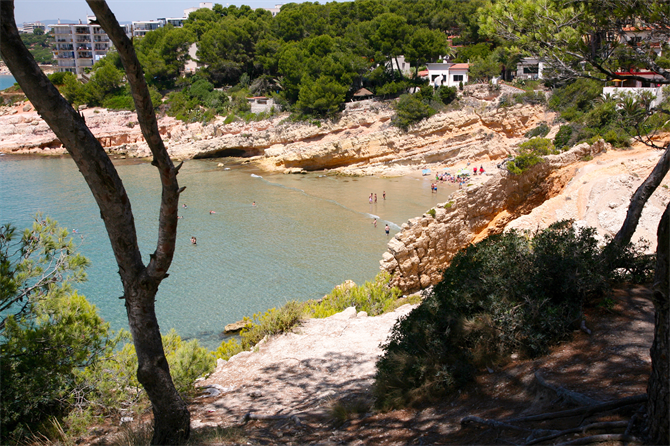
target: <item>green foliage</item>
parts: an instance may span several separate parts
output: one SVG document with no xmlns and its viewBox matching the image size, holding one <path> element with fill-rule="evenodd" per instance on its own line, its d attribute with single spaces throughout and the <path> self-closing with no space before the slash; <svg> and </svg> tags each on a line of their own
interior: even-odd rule
<svg viewBox="0 0 670 446">
<path fill-rule="evenodd" d="M 406 303 L 418 303 L 418 299 L 413 300 L 399 299 L 401 292 L 398 288 L 389 286 L 390 275 L 384 272 L 378 274 L 373 282 L 367 282 L 361 286 L 351 286 L 341 285 L 337 287 L 320 301 L 310 301 L 302 303 L 291 301 L 278 309 L 273 308 L 264 313 L 255 314 L 252 318 L 244 318 L 249 323 L 240 333 L 240 339 L 231 338 L 223 341 L 215 353 L 216 357 L 226 360 L 238 353 L 252 348 L 265 337 L 290 331 L 303 317 L 325 318 L 340 312 L 349 307 L 356 307 L 357 311 L 364 311 L 373 316 L 389 312 Z"/>
<path fill-rule="evenodd" d="M 221 115 L 231 109 L 231 104 L 227 94 L 223 91 L 215 90 L 213 84 L 202 78 L 196 78 L 192 84 L 188 85 L 180 91 L 170 93 L 165 102 L 167 109 L 167 114 L 183 121 L 188 122 L 206 122 L 212 119 L 217 114 Z M 242 94 L 242 100 L 248 108 L 247 100 Z M 238 110 L 234 103 L 232 109 Z"/>
<path fill-rule="evenodd" d="M 554 144 L 557 149 L 562 150 L 565 148 L 569 148 L 572 135 L 574 130 L 571 125 L 562 125 L 556 135 L 554 139 Z"/>
<path fill-rule="evenodd" d="M 564 86 L 554 90 L 548 104 L 550 109 L 560 112 L 563 118 L 569 121 L 574 120 L 590 110 L 595 102 L 602 95 L 602 83 L 589 79 L 577 79 L 577 80 Z"/>
<path fill-rule="evenodd" d="M 396 114 L 392 119 L 392 123 L 396 126 L 406 131 L 408 130 L 410 126 L 421 121 L 422 120 L 435 114 L 436 110 L 429 105 L 419 99 L 416 94 L 407 94 L 401 96 L 395 106 Z"/>
<path fill-rule="evenodd" d="M 458 253 L 431 294 L 405 319 L 396 324 L 387 343 L 383 346 L 384 354 L 377 364 L 375 392 L 378 406 L 385 408 L 397 407 L 423 400 L 431 399 L 455 390 L 473 379 L 478 370 L 488 366 L 504 363 L 512 352 L 525 357 L 533 357 L 546 353 L 550 346 L 568 337 L 582 319 L 582 307 L 588 299 L 602 297 L 615 277 L 615 268 L 603 262 L 594 229 L 575 230 L 570 221 L 562 221 L 534 234 L 511 232 L 493 236 Z M 617 266 L 629 263 L 631 259 L 617 252 Z"/>
<path fill-rule="evenodd" d="M 511 95 L 513 94 L 508 94 L 502 95 L 499 102 L 499 106 L 503 107 L 507 107 L 512 106 L 518 104 L 526 104 L 533 105 L 542 104 L 546 103 L 546 97 L 543 91 L 532 91 L 525 91 L 527 92 Z"/>
<path fill-rule="evenodd" d="M 306 313 L 313 317 L 320 318 L 327 317 L 342 311 L 349 307 L 356 307 L 357 311 L 365 311 L 371 316 L 379 315 L 389 311 L 393 311 L 396 307 L 406 302 L 399 303 L 398 299 L 401 295 L 401 291 L 396 287 L 389 286 L 390 277 L 388 273 L 384 272 L 378 274 L 373 282 L 366 282 L 364 285 L 351 287 L 341 286 L 337 287 L 328 295 L 323 298 L 321 302 L 308 301 Z"/>
<path fill-rule="evenodd" d="M 541 157 L 544 156 L 557 153 L 557 152 L 551 140 L 544 138 L 534 138 L 519 145 L 519 154 L 512 160 L 506 163 L 508 171 L 515 175 L 519 175 L 526 171 L 529 168 L 543 161 Z"/>
<path fill-rule="evenodd" d="M 106 356 L 77 374 L 77 391 L 85 397 L 72 403 L 82 412 L 89 411 L 96 416 L 127 416 L 144 413 L 150 405 L 146 393 L 140 385 L 136 376 L 138 363 L 135 349 L 127 332 L 120 332 L 119 339 L 127 342 L 121 348 L 110 352 Z M 209 373 L 214 369 L 216 362 L 214 354 L 200 345 L 197 340 L 183 341 L 173 329 L 167 334 L 162 336 L 163 346 L 175 387 L 183 397 L 192 397 L 196 391 L 193 384 L 196 379 Z"/>
<path fill-rule="evenodd" d="M 325 76 L 321 76 L 315 81 L 308 81 L 301 83 L 301 87 L 298 101 L 296 105 L 303 113 L 312 115 L 323 116 L 332 116 L 342 109 L 347 91 L 347 87 L 342 85 L 332 78 Z"/>
<path fill-rule="evenodd" d="M 494 77 L 501 75 L 501 64 L 497 59 L 495 54 L 491 53 L 484 57 L 479 56 L 474 58 L 469 68 L 469 73 L 468 78 L 473 81 L 480 82 L 488 82 Z"/>
<path fill-rule="evenodd" d="M 531 152 L 539 156 L 544 156 L 557 153 L 552 142 L 552 141 L 546 138 L 533 138 L 519 145 L 521 153 Z"/>
<path fill-rule="evenodd" d="M 36 29 L 34 33 L 30 34 L 21 34 L 21 39 L 35 60 L 41 64 L 53 64 L 54 62 L 52 48 L 55 42 L 54 35 L 52 32 L 46 34 L 39 30 Z"/>
<path fill-rule="evenodd" d="M 525 135 L 525 137 L 529 138 L 533 138 L 538 136 L 543 138 L 549 133 L 550 129 L 546 122 L 541 122 L 538 126 L 533 129 L 528 131 Z"/>
<path fill-rule="evenodd" d="M 429 210 L 425 213 L 427 214 L 434 218 L 436 217 L 436 210 L 433 208 Z"/>
<path fill-rule="evenodd" d="M 143 37 L 135 42 L 135 47 L 138 58 L 142 65 L 147 83 L 151 86 L 163 89 L 168 88 L 173 88 L 176 82 L 190 57 L 188 53 L 190 46 L 195 40 L 195 35 L 186 28 L 174 28 L 171 24 L 148 33 Z"/>
<path fill-rule="evenodd" d="M 0 438 L 5 442 L 10 435 L 19 438 L 36 428 L 50 416 L 59 415 L 69 408 L 67 401 L 76 384 L 77 370 L 95 362 L 114 347 L 115 341 L 111 336 L 109 325 L 103 322 L 94 306 L 72 290 L 70 283 L 85 280 L 85 268 L 89 261 L 75 252 L 75 247 L 66 230 L 58 227 L 56 222 L 38 215 L 31 229 L 26 229 L 20 238 L 12 226 L 6 224 L 0 228 L 0 306 L 3 315 L 0 324 L 0 379 L 2 410 L 0 421 Z"/>
<path fill-rule="evenodd" d="M 65 82 L 65 78 L 69 76 L 75 76 L 71 73 L 67 72 L 54 72 L 56 73 L 52 73 L 47 76 L 52 83 L 57 86 L 62 86 Z"/>
<path fill-rule="evenodd" d="M 457 99 L 457 92 L 456 87 L 449 87 L 441 86 L 437 91 L 437 95 L 442 103 L 445 105 L 448 105 Z"/>
</svg>

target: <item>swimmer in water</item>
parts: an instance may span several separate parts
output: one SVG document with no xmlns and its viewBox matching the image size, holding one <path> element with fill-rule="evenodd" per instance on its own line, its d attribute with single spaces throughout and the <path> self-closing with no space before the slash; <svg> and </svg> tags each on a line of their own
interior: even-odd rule
<svg viewBox="0 0 670 446">
<path fill-rule="evenodd" d="M 212 210 L 211 211 L 210 209 L 209 214 L 215 214 L 216 212 Z"/>
<path fill-rule="evenodd" d="M 197 244 L 197 242 L 196 237 L 192 236 L 191 239 L 191 243 L 195 245 Z"/>
<path fill-rule="evenodd" d="M 187 208 L 187 205 L 185 203 L 181 206 L 184 208 Z"/>
<path fill-rule="evenodd" d="M 377 221 L 376 217 L 373 221 L 373 224 L 376 229 L 377 226 Z"/>
<path fill-rule="evenodd" d="M 253 200 L 252 206 L 256 206 L 255 200 L 254 202 Z"/>
<path fill-rule="evenodd" d="M 387 236 L 388 236 L 390 232 L 390 228 L 388 224 L 386 224 L 385 227 L 385 231 Z"/>
</svg>

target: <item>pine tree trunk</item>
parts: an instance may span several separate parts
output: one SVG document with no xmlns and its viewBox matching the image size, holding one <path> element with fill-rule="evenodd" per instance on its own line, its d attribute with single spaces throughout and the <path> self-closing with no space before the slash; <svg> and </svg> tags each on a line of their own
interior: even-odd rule
<svg viewBox="0 0 670 446">
<path fill-rule="evenodd" d="M 187 407 L 176 390 L 171 377 L 167 361 L 164 354 L 158 322 L 156 318 L 154 304 L 157 286 L 137 284 L 126 289 L 126 307 L 129 324 L 138 359 L 137 377 L 151 400 L 154 418 L 154 432 L 152 440 L 152 445 L 173 445 L 182 444 L 190 435 L 190 415 Z"/>
<path fill-rule="evenodd" d="M 636 229 L 644 207 L 651 196 L 660 184 L 670 168 L 670 148 L 666 147 L 662 156 L 651 173 L 638 188 L 631 199 L 631 200 L 624 223 L 610 244 L 622 246 L 628 244 L 631 240 Z"/>
<path fill-rule="evenodd" d="M 670 344 L 670 269 L 669 265 L 670 241 L 670 203 L 664 213 L 660 222 L 658 232 L 657 262 L 654 283 L 653 301 L 655 309 L 655 325 L 654 340 L 650 352 L 652 364 L 652 370 L 648 384 L 647 391 L 648 398 L 646 427 L 649 444 L 664 445 L 670 444 L 670 358 L 669 350 Z"/>
<path fill-rule="evenodd" d="M 144 265 L 138 245 L 131 205 L 122 182 L 113 164 L 82 118 L 61 95 L 41 70 L 21 41 L 15 22 L 13 0 L 1 0 L 0 5 L 0 54 L 22 89 L 35 108 L 66 148 L 83 176 L 97 203 L 115 255 L 124 289 L 128 318 L 138 358 L 138 379 L 149 395 L 154 413 L 154 436 L 151 443 L 163 445 L 181 444 L 188 438 L 190 431 L 190 417 L 187 407 L 174 387 L 164 353 L 154 305 L 158 285 L 166 277 L 175 250 L 179 188 L 176 177 L 178 170 L 172 163 L 161 139 L 146 83 L 132 46 L 104 1 L 91 0 L 89 4 L 119 51 L 132 91 L 142 132 L 153 154 L 152 164 L 158 169 L 162 189 L 157 246 L 148 264 Z"/>
</svg>

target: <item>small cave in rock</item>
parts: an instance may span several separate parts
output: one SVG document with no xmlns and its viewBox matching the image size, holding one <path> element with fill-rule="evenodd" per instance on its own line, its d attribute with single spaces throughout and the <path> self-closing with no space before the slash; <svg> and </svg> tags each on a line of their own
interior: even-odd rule
<svg viewBox="0 0 670 446">
<path fill-rule="evenodd" d="M 229 148 L 211 151 L 206 153 L 196 154 L 193 159 L 219 158 L 230 157 L 236 157 L 240 158 L 249 157 L 253 156 L 253 154 L 243 149 Z"/>
</svg>

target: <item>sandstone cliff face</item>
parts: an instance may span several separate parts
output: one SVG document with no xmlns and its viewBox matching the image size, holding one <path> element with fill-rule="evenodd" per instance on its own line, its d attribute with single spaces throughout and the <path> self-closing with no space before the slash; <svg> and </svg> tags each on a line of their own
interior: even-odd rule
<svg viewBox="0 0 670 446">
<path fill-rule="evenodd" d="M 198 123 L 185 124 L 167 116 L 159 120 L 159 127 L 171 156 L 178 159 L 231 156 L 250 157 L 261 167 L 268 170 L 288 172 L 307 170 L 338 169 L 351 174 L 393 173 L 393 169 L 402 166 L 415 166 L 447 160 L 451 162 L 468 159 L 496 160 L 507 156 L 525 132 L 548 118 L 543 108 L 522 106 L 496 109 L 474 100 L 464 100 L 471 105 L 460 110 L 440 113 L 420 123 L 406 133 L 389 124 L 394 111 L 387 104 L 369 102 L 357 109 L 347 111 L 337 123 L 327 122 L 319 126 L 306 123 L 287 123 L 285 114 L 260 122 L 224 124 L 221 119 L 206 125 Z M 31 109 L 27 111 L 20 105 L 12 109 L 5 108 L 0 119 L 0 153 L 23 153 L 60 154 L 66 153 L 60 142 L 40 117 Z M 149 157 L 150 153 L 139 128 L 135 114 L 131 112 L 113 112 L 97 109 L 88 109 L 83 112 L 87 123 L 96 137 L 110 153 L 132 157 Z"/>
<path fill-rule="evenodd" d="M 575 174 L 560 195 L 551 198 L 530 212 L 509 223 L 506 229 L 533 230 L 546 227 L 557 220 L 573 219 L 578 227 L 592 227 L 596 229 L 599 236 L 604 240 L 606 236 L 614 236 L 621 226 L 626 215 L 631 196 L 656 165 L 663 151 L 650 149 L 642 144 L 628 150 L 611 150 L 588 163 L 583 163 L 576 169 Z M 649 244 L 648 252 L 655 252 L 658 225 L 662 214 L 670 201 L 670 177 L 666 177 L 645 205 L 633 239 L 634 244 L 643 240 Z"/>
<path fill-rule="evenodd" d="M 382 256 L 381 268 L 392 274 L 392 282 L 407 293 L 435 284 L 440 280 L 442 271 L 458 251 L 469 244 L 483 239 L 489 235 L 502 232 L 510 221 L 530 212 L 548 199 L 559 194 L 574 175 L 579 161 L 585 156 L 601 153 L 608 145 L 600 140 L 592 146 L 581 144 L 564 153 L 545 157 L 545 162 L 534 166 L 522 175 L 513 175 L 502 169 L 490 175 L 486 181 L 465 188 L 453 193 L 449 201 L 435 207 L 435 218 L 428 214 L 409 220 L 388 244 L 388 251 Z"/>
</svg>

